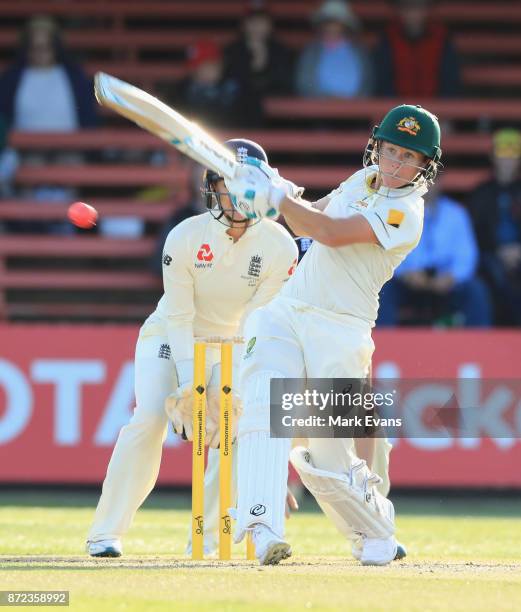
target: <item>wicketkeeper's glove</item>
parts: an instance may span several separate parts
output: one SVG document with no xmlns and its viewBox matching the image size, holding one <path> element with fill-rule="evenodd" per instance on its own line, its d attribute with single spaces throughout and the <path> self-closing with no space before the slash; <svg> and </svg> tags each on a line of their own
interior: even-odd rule
<svg viewBox="0 0 521 612">
<path fill-rule="evenodd" d="M 176 390 L 167 397 L 165 401 L 165 411 L 172 422 L 174 431 L 186 440 L 193 440 L 193 396 L 192 392 L 193 386 L 193 359 L 179 361 L 176 365 L 178 386 Z"/>
</svg>

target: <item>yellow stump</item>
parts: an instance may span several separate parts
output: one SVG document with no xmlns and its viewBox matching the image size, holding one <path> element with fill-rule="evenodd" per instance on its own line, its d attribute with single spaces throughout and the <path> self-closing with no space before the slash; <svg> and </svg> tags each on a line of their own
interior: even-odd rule
<svg viewBox="0 0 521 612">
<path fill-rule="evenodd" d="M 246 540 L 246 556 L 247 560 L 252 560 L 252 561 L 256 560 L 255 549 L 255 547 L 253 541 L 251 532 L 250 531 L 247 533 Z"/>
<path fill-rule="evenodd" d="M 219 533 L 219 560 L 231 560 L 231 518 L 228 511 L 231 506 L 232 466 L 232 350 L 233 346 L 231 342 L 222 342 L 221 347 L 221 376 L 220 407 L 220 451 L 219 474 L 219 500 L 220 510 Z"/>
<path fill-rule="evenodd" d="M 205 375 L 206 343 L 221 343 L 220 439 L 219 484 L 219 505 L 220 509 L 219 532 L 219 559 L 230 560 L 232 536 L 231 518 L 228 511 L 231 505 L 232 471 L 232 436 L 233 432 L 232 387 L 232 355 L 234 343 L 241 343 L 245 340 L 241 337 L 224 338 L 216 336 L 214 337 L 200 338 L 195 342 L 194 349 L 193 421 L 192 472 L 192 560 L 204 560 L 204 481 L 205 459 L 206 405 L 206 380 Z M 255 560 L 255 549 L 250 532 L 246 540 L 246 559 Z"/>
<path fill-rule="evenodd" d="M 206 383 L 205 376 L 206 344 L 197 342 L 194 348 L 194 376 L 193 399 L 193 434 L 192 457 L 192 559 L 201 561 L 204 557 L 204 487 L 205 453 L 206 411 Z"/>
</svg>

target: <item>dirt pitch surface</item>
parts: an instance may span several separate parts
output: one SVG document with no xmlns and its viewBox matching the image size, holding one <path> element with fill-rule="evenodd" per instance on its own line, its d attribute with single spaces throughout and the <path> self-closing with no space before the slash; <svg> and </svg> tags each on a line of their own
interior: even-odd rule
<svg viewBox="0 0 521 612">
<path fill-rule="evenodd" d="M 76 569 L 97 568 L 151 570 L 158 569 L 185 570 L 193 572 L 210 569 L 225 572 L 232 570 L 238 570 L 242 572 L 281 571 L 285 574 L 311 574 L 316 571 L 343 574 L 347 571 L 364 575 L 369 571 L 400 575 L 423 574 L 433 573 L 459 576 L 463 574 L 476 575 L 488 574 L 503 575 L 511 573 L 521 577 L 521 561 L 517 563 L 445 562 L 411 561 L 405 560 L 393 563 L 390 567 L 365 567 L 349 557 L 332 558 L 328 557 L 306 557 L 302 559 L 292 558 L 283 562 L 276 568 L 271 566 L 263 567 L 246 560 L 221 561 L 209 558 L 202 561 L 192 561 L 184 557 L 178 558 L 170 558 L 147 556 L 126 556 L 112 559 L 94 558 L 86 556 L 32 556 L 12 557 L 0 555 L 0 569 Z"/>
</svg>

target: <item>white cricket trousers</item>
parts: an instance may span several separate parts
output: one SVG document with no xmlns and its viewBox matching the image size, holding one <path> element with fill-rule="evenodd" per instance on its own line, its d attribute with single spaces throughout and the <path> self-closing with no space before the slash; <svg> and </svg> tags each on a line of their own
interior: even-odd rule
<svg viewBox="0 0 521 612">
<path fill-rule="evenodd" d="M 169 420 L 164 408 L 165 399 L 174 389 L 177 383 L 174 362 L 170 357 L 165 324 L 152 315 L 141 328 L 136 346 L 135 359 L 135 391 L 136 405 L 130 423 L 121 429 L 109 464 L 92 526 L 87 539 L 93 541 L 122 537 L 129 528 L 136 512 L 154 487 L 159 473 L 163 443 L 166 437 Z M 206 524 L 208 532 L 218 529 L 218 471 L 213 464 L 218 461 L 218 451 L 209 450 L 208 471 L 209 481 L 205 480 L 205 510 L 208 509 Z M 207 350 L 207 381 L 212 367 L 219 359 L 219 351 L 209 346 Z M 215 526 L 209 516 L 215 515 Z"/>
<path fill-rule="evenodd" d="M 243 356 L 240 391 L 243 402 L 243 413 L 239 426 L 238 500 L 236 542 L 244 536 L 244 530 L 257 522 L 262 522 L 282 537 L 284 530 L 284 503 L 287 478 L 287 465 L 290 448 L 290 440 L 270 438 L 270 409 L 269 382 L 271 378 L 364 378 L 368 373 L 374 348 L 370 325 L 356 318 L 336 314 L 279 296 L 267 305 L 256 310 L 248 319 L 245 330 L 246 340 L 250 349 Z M 337 473 L 347 473 L 354 456 L 352 439 L 309 439 L 308 447 L 315 467 Z M 378 467 L 378 473 L 384 472 L 388 489 L 387 467 L 390 444 L 384 439 L 377 440 L 374 467 Z"/>
</svg>

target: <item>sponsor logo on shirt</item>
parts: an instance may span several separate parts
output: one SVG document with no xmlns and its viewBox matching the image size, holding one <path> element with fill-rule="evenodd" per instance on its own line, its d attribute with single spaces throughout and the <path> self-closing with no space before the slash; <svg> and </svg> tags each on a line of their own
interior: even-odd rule
<svg viewBox="0 0 521 612">
<path fill-rule="evenodd" d="M 256 337 L 252 337 L 249 341 L 247 345 L 245 353 L 243 359 L 247 359 L 247 358 L 251 357 L 256 341 Z"/>
<path fill-rule="evenodd" d="M 172 261 L 172 257 L 166 253 L 163 253 L 163 256 L 162 261 L 165 266 L 169 266 L 170 265 Z"/>
<path fill-rule="evenodd" d="M 206 244 L 202 244 L 197 254 L 197 259 L 200 261 L 204 261 L 209 262 L 213 260 L 213 254 L 209 245 L 209 244 L 204 243 Z"/>
<path fill-rule="evenodd" d="M 395 228 L 399 228 L 406 214 L 402 211 L 394 209 L 389 209 L 387 219 L 387 224 L 388 224 Z"/>
<path fill-rule="evenodd" d="M 209 244 L 205 243 L 200 246 L 195 259 L 199 260 L 195 264 L 195 268 L 205 268 L 212 267 L 213 263 L 212 262 L 214 257 L 213 253 Z"/>
</svg>

